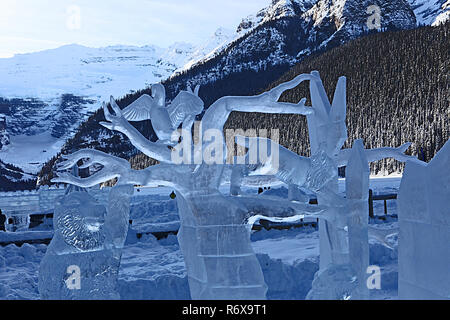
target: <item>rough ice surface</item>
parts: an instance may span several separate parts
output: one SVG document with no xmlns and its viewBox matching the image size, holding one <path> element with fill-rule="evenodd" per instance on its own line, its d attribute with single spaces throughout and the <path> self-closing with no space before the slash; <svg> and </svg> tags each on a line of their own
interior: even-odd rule
<svg viewBox="0 0 450 320">
<path fill-rule="evenodd" d="M 368 163 L 364 151 L 362 140 L 355 140 L 346 169 L 346 192 L 347 206 L 349 213 L 347 224 L 348 240 L 348 256 L 347 263 L 334 263 L 317 273 L 313 282 L 312 288 L 306 299 L 348 300 L 346 299 L 369 299 L 369 293 L 366 283 L 366 271 L 369 264 L 368 209 L 369 174 L 370 174 Z M 335 227 L 340 226 L 335 223 Z"/>
<path fill-rule="evenodd" d="M 181 226 L 179 231 L 178 238 L 185 260 L 192 299 L 264 299 L 267 289 L 261 269 L 250 243 L 250 233 L 244 223 L 247 211 L 236 203 L 220 195 L 187 197 L 179 202 L 180 206 Z"/>
<path fill-rule="evenodd" d="M 450 190 L 450 142 L 448 141 L 428 164 L 419 164 L 407 161 L 398 196 L 399 218 L 399 299 L 450 299 L 450 212 L 449 208 Z"/>
<path fill-rule="evenodd" d="M 41 299 L 64 300 L 95 299 L 121 299 L 116 286 L 120 264 L 121 252 L 128 231 L 129 199 L 133 191 L 133 186 L 116 186 L 110 190 L 110 204 L 108 210 L 91 196 L 87 192 L 79 191 L 72 192 L 63 197 L 55 208 L 54 219 L 54 236 L 40 265 L 39 276 L 39 290 Z"/>
<path fill-rule="evenodd" d="M 333 292 L 342 286 L 343 279 L 353 279 L 366 262 L 362 261 L 349 262 L 349 249 L 347 228 L 350 211 L 357 216 L 364 207 L 348 209 L 355 202 L 338 196 L 337 166 L 354 162 L 355 171 L 364 176 L 368 159 L 392 156 L 406 159 L 402 149 L 365 150 L 360 144 L 357 151 L 349 153 L 339 151 L 347 138 L 347 130 L 345 125 L 346 107 L 345 77 L 339 78 L 332 105 L 328 99 L 317 71 L 310 74 L 303 74 L 260 95 L 247 97 L 223 97 L 216 101 L 205 111 L 200 126 L 202 139 L 194 145 L 190 136 L 194 116 L 201 111 L 203 104 L 198 96 L 198 90 L 182 92 L 177 96 L 169 107 L 164 109 L 165 99 L 164 87 L 157 85 L 152 86 L 153 97 L 142 97 L 122 111 L 111 97 L 112 112 L 104 104 L 105 122 L 100 123 L 107 128 L 121 132 L 127 136 L 135 147 L 148 156 L 158 160 L 160 164 L 138 171 L 131 169 L 128 161 L 94 150 L 81 150 L 66 157 L 67 161 L 61 164 L 60 169 L 64 170 L 72 167 L 80 160 L 86 161 L 82 167 L 101 164 L 104 168 L 84 180 L 63 172 L 53 181 L 69 183 L 83 187 L 90 187 L 114 178 L 118 179 L 117 185 L 166 186 L 176 189 L 181 226 L 178 238 L 184 256 L 192 299 L 265 299 L 267 289 L 261 269 L 250 244 L 249 224 L 263 217 L 273 221 L 293 221 L 309 216 L 320 217 L 321 271 L 314 283 L 328 283 L 328 292 Z M 307 115 L 311 144 L 311 158 L 304 158 L 273 143 L 270 157 L 260 158 L 258 165 L 251 164 L 236 166 L 226 164 L 227 154 L 226 144 L 218 138 L 223 137 L 224 125 L 232 111 L 247 112 L 298 114 Z M 258 197 L 242 194 L 240 188 L 250 181 L 267 182 L 275 179 L 289 184 L 291 195 L 286 199 L 263 196 Z M 305 106 L 305 98 L 296 104 L 277 102 L 283 92 L 297 86 L 304 81 L 310 81 L 312 108 Z M 182 136 L 183 163 L 179 164 L 173 160 L 174 152 L 167 148 L 170 130 L 176 130 L 179 125 L 190 134 Z M 151 120 L 159 138 L 158 142 L 150 142 L 126 120 L 140 120 L 145 118 Z M 355 222 L 353 237 L 368 242 L 367 226 Z M 228 173 L 231 180 L 231 196 L 222 195 L 218 189 Z M 316 194 L 319 202 L 318 206 L 309 205 L 305 195 L 312 192 Z M 366 190 L 365 179 L 355 177 L 353 184 Z M 109 210 L 114 209 L 121 201 L 110 200 Z M 319 294 L 315 298 L 336 297 L 327 293 L 326 297 Z M 337 280 L 331 284 L 325 280 L 330 277 Z M 122 242 L 120 236 L 113 236 L 117 242 Z M 172 150 L 180 153 L 179 145 Z M 200 163 L 188 161 L 200 158 Z M 370 152 L 376 154 L 371 158 L 367 156 Z M 279 154 L 279 165 L 274 161 Z M 248 159 L 255 155 L 249 154 L 244 158 Z M 367 256 L 364 248 L 362 259 Z M 255 141 L 249 138 L 249 144 Z M 341 295 L 337 298 L 348 298 Z"/>
<path fill-rule="evenodd" d="M 346 110 L 346 77 L 341 77 L 338 82 L 332 105 L 329 101 L 321 81 L 311 81 L 310 85 L 311 103 L 315 113 L 307 116 L 308 127 L 311 149 L 311 154 L 316 154 L 325 151 L 330 158 L 334 159 L 347 138 L 347 129 L 345 124 Z M 319 221 L 320 243 L 320 269 L 323 270 L 329 266 L 335 264 L 347 264 L 348 250 L 347 234 L 341 229 L 337 229 L 331 222 L 322 219 Z M 337 194 L 338 190 L 337 183 L 337 164 L 335 164 L 336 171 L 333 177 L 323 189 L 327 190 L 317 195 L 318 202 L 327 205 L 333 205 L 325 194 Z M 345 216 L 339 220 L 346 221 Z M 312 72 L 318 77 L 318 72 Z"/>
</svg>

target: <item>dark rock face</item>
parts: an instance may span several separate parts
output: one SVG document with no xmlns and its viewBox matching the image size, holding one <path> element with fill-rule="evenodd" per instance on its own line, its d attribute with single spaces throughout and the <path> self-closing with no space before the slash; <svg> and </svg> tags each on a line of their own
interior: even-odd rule
<svg viewBox="0 0 450 320">
<path fill-rule="evenodd" d="M 6 118 L 4 115 L 0 114 L 0 149 L 1 151 L 2 147 L 7 145 L 11 143 L 10 142 L 9 136 L 6 130 L 7 129 L 6 124 Z"/>
<path fill-rule="evenodd" d="M 322 0 L 282 0 L 278 1 L 274 0 L 270 6 L 260 11 L 256 15 L 245 18 L 238 27 L 237 32 L 248 32 L 210 60 L 203 61 L 201 66 L 197 65 L 198 72 L 193 68 L 189 82 L 204 84 L 224 77 L 229 74 L 250 70 L 257 71 L 284 64 L 292 65 L 298 62 L 311 53 L 342 44 L 370 31 L 368 24 L 368 19 L 373 13 L 368 12 L 367 8 L 375 4 L 380 10 L 381 29 L 408 29 L 416 27 L 416 18 L 409 4 L 404 0 L 392 0 L 388 1 L 380 0 L 344 0 L 340 1 Z M 179 83 L 174 90 L 180 90 L 183 84 Z"/>
<path fill-rule="evenodd" d="M 0 113 L 5 115 L 8 120 L 8 133 L 11 135 L 29 135 L 29 136 L 48 131 L 56 138 L 60 138 L 69 133 L 78 124 L 84 119 L 85 115 L 83 111 L 86 105 L 94 103 L 94 101 L 82 97 L 78 97 L 71 94 L 64 94 L 54 103 L 46 103 L 36 98 L 22 99 L 17 98 L 11 99 L 0 98 Z"/>
</svg>

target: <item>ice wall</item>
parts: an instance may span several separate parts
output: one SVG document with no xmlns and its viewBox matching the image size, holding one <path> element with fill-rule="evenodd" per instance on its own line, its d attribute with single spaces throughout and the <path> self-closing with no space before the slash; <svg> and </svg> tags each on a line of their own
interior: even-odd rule
<svg viewBox="0 0 450 320">
<path fill-rule="evenodd" d="M 450 142 L 448 141 L 429 164 L 420 164 L 408 162 L 405 169 L 398 196 L 399 220 L 399 299 L 450 299 L 450 153 Z"/>
</svg>

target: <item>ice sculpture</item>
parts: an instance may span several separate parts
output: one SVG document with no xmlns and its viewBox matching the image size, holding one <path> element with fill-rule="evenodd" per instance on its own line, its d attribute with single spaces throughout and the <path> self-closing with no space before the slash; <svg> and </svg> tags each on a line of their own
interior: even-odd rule
<svg viewBox="0 0 450 320">
<path fill-rule="evenodd" d="M 60 300 L 97 299 L 120 299 L 117 287 L 117 281 L 122 249 L 128 229 L 129 201 L 134 188 L 130 185 L 126 186 L 121 185 L 111 189 L 109 197 L 110 203 L 108 210 L 85 191 L 76 191 L 68 193 L 57 204 L 54 215 L 54 226 L 55 234 L 40 265 L 39 274 L 39 291 L 42 299 Z"/>
<path fill-rule="evenodd" d="M 398 254 L 399 270 L 399 299 L 450 299 L 450 211 L 449 207 L 450 191 L 450 140 L 441 149 L 429 163 L 419 163 L 407 162 L 402 179 L 398 196 L 399 234 Z"/>
<path fill-rule="evenodd" d="M 121 132 L 127 136 L 135 147 L 148 156 L 158 160 L 161 164 L 139 171 L 131 170 L 128 161 L 94 150 L 81 150 L 69 156 L 62 168 L 69 168 L 82 159 L 87 160 L 84 167 L 99 163 L 104 167 L 92 176 L 82 179 L 62 173 L 54 181 L 89 187 L 117 177 L 117 185 L 170 186 L 177 190 L 177 198 L 181 223 L 178 239 L 185 258 L 192 299 L 264 299 L 266 288 L 260 267 L 251 248 L 248 224 L 262 217 L 278 221 L 284 219 L 293 220 L 302 218 L 307 215 L 320 217 L 321 268 L 316 283 L 326 284 L 323 290 L 313 290 L 313 297 L 334 299 L 347 298 L 336 290 L 344 284 L 354 289 L 353 279 L 364 263 L 363 259 L 350 265 L 347 227 L 351 200 L 346 200 L 337 194 L 337 167 L 346 165 L 352 159 L 358 163 L 388 156 L 403 160 L 411 158 L 403 154 L 406 147 L 364 150 L 361 145 L 353 152 L 340 150 L 347 137 L 345 122 L 345 77 L 339 79 L 332 107 L 329 102 L 318 73 L 302 74 L 260 95 L 248 97 L 223 97 L 211 105 L 205 112 L 200 125 L 202 139 L 195 145 L 191 138 L 192 116 L 180 116 L 170 125 L 182 124 L 181 144 L 172 149 L 167 148 L 168 134 L 158 136 L 165 141 L 152 142 L 143 137 L 124 117 L 125 112 L 130 116 L 138 110 L 131 105 L 122 111 L 111 97 L 112 114 L 104 104 L 105 122 L 101 123 L 104 127 Z M 248 112 L 301 114 L 307 116 L 311 143 L 312 158 L 304 158 L 271 142 L 271 148 L 277 148 L 278 152 L 272 152 L 267 158 L 260 158 L 258 164 L 226 164 L 227 152 L 223 137 L 223 127 L 232 111 Z M 250 196 L 241 194 L 239 185 L 273 181 L 276 179 L 287 183 L 292 191 L 289 199 Z M 310 81 L 312 108 L 305 106 L 305 98 L 297 104 L 277 102 L 283 92 L 296 86 L 306 80 Z M 231 177 L 231 194 L 236 196 L 224 195 L 219 192 L 219 187 L 225 176 Z M 310 206 L 303 190 L 316 193 L 319 200 L 319 206 Z M 366 228 L 361 224 L 354 223 L 356 239 L 363 239 Z M 202 105 L 195 99 L 179 97 L 179 104 L 192 103 L 196 106 Z M 171 143 L 179 141 L 181 135 L 176 132 L 171 135 Z M 163 96 L 158 96 L 155 90 L 159 108 L 164 105 Z M 154 101 L 142 102 L 146 108 L 153 108 Z M 348 289 L 349 297 L 359 296 L 352 289 Z M 279 156 L 279 163 L 275 167 L 274 154 Z M 174 154 L 180 159 L 181 163 L 174 161 Z M 168 124 L 163 131 L 167 133 L 170 128 Z M 180 145 L 184 155 L 179 157 Z M 243 143 L 252 143 L 252 138 Z M 153 120 L 151 111 L 148 116 Z"/>
<path fill-rule="evenodd" d="M 387 147 L 367 150 L 363 148 L 362 142 L 355 142 L 358 152 L 353 149 L 341 149 L 347 137 L 347 131 L 345 122 L 346 110 L 346 80 L 344 76 L 339 79 L 335 92 L 332 105 L 328 100 L 318 73 L 314 71 L 310 74 L 315 77 L 315 81 L 310 81 L 310 93 L 314 112 L 307 115 L 308 126 L 311 145 L 312 158 L 303 158 L 282 147 L 279 148 L 279 170 L 274 175 L 289 186 L 290 197 L 299 201 L 306 201 L 301 189 L 316 193 L 319 203 L 326 207 L 336 207 L 334 214 L 329 213 L 319 220 L 320 244 L 320 269 L 313 284 L 313 288 L 307 298 L 314 299 L 342 299 L 346 298 L 361 299 L 367 298 L 368 294 L 363 287 L 364 281 L 359 281 L 360 287 L 355 286 L 354 276 L 366 274 L 365 262 L 368 258 L 365 252 L 366 240 L 360 246 L 362 251 L 357 253 L 349 248 L 349 240 L 358 234 L 365 239 L 367 238 L 367 227 L 361 224 L 350 227 L 352 223 L 348 221 L 348 216 L 353 209 L 360 208 L 354 212 L 367 213 L 362 202 L 347 201 L 338 195 L 338 182 L 337 167 L 347 166 L 352 154 L 361 156 L 354 156 L 356 163 L 371 162 L 392 156 L 399 161 L 406 161 L 421 162 L 415 158 L 404 154 L 411 144 L 407 143 L 397 148 L 391 148 Z M 261 166 L 246 174 L 257 175 L 271 171 L 270 165 L 274 162 L 270 157 L 261 162 Z M 353 183 L 347 182 L 349 194 L 359 189 L 361 199 L 365 199 L 364 190 L 368 189 L 368 184 L 359 184 L 357 178 Z M 342 282 L 346 279 L 351 282 L 346 285 Z M 262 138 L 249 138 L 257 141 Z M 354 241 L 352 248 L 357 248 Z M 235 191 L 240 188 L 233 186 Z"/>
<path fill-rule="evenodd" d="M 183 123 L 184 129 L 190 130 L 194 122 L 196 115 L 200 114 L 203 110 L 204 105 L 202 100 L 198 96 L 200 86 L 197 86 L 193 92 L 189 87 L 187 91 L 181 91 L 175 98 L 169 106 L 165 107 L 165 87 L 161 84 L 155 84 L 151 86 L 152 95 L 150 96 L 145 94 L 132 103 L 123 110 L 124 118 L 130 121 L 140 121 L 150 119 L 154 130 L 158 137 L 160 142 L 166 144 L 174 144 L 179 141 L 171 142 L 172 133 Z"/>
<path fill-rule="evenodd" d="M 368 230 L 369 210 L 368 206 L 369 182 L 370 171 L 362 140 L 356 140 L 351 150 L 351 154 L 346 167 L 346 197 L 349 211 L 348 226 L 349 258 L 349 262 L 356 277 L 356 287 L 352 294 L 351 298 L 356 299 L 369 299 L 369 291 L 366 283 L 367 277 L 367 269 L 369 265 L 369 235 Z"/>
<path fill-rule="evenodd" d="M 362 140 L 356 140 L 351 150 L 346 169 L 346 202 L 348 210 L 348 215 L 347 220 L 348 244 L 349 256 L 347 262 L 336 263 L 332 264 L 320 271 L 316 274 L 313 283 L 312 288 L 308 294 L 306 299 L 325 299 L 329 300 L 334 299 L 369 299 L 369 293 L 366 283 L 366 271 L 369 264 L 368 219 L 368 208 L 369 174 L 369 168 L 363 145 Z M 344 230 L 335 222 L 331 221 L 334 228 Z M 338 217 L 343 220 L 346 217 Z"/>
<path fill-rule="evenodd" d="M 194 299 L 265 299 L 266 287 L 260 266 L 251 247 L 249 229 L 246 223 L 252 215 L 258 214 L 288 216 L 309 214 L 320 216 L 327 212 L 327 208 L 278 199 L 262 199 L 250 196 L 230 197 L 222 194 L 218 191 L 225 168 L 226 150 L 222 154 L 222 163 L 207 164 L 205 160 L 200 164 L 173 164 L 171 151 L 164 144 L 149 141 L 130 125 L 115 102 L 111 99 L 113 114 L 104 106 L 105 117 L 108 122 L 102 123 L 105 127 L 125 133 L 136 147 L 149 156 L 159 160 L 161 164 L 139 171 L 131 170 L 128 162 L 95 150 L 81 150 L 69 156 L 61 168 L 66 170 L 82 159 L 88 160 L 83 167 L 97 163 L 104 166 L 100 171 L 85 179 L 62 173 L 52 181 L 69 183 L 84 187 L 88 187 L 118 177 L 118 185 L 166 185 L 177 189 L 177 198 L 181 222 L 181 228 L 178 237 L 185 258 L 190 285 L 191 295 Z M 201 123 L 202 132 L 206 135 L 209 130 L 214 130 L 223 136 L 223 127 L 231 111 L 308 114 L 312 110 L 304 105 L 305 99 L 296 104 L 277 102 L 283 92 L 296 86 L 302 81 L 314 79 L 313 75 L 301 75 L 292 80 L 258 96 L 250 97 L 224 97 L 215 102 L 205 113 Z M 213 142 L 204 138 L 201 145 L 188 149 L 195 154 L 199 150 L 205 150 Z M 182 123 L 184 128 L 186 121 L 190 122 L 189 118 Z"/>
<path fill-rule="evenodd" d="M 350 265 L 357 269 L 352 271 L 355 277 L 359 280 L 357 275 L 363 272 L 365 256 L 359 257 L 359 263 L 349 246 L 349 241 L 351 237 L 350 227 L 353 223 L 348 223 L 346 215 L 341 215 L 334 221 L 323 219 L 319 220 L 320 244 L 320 268 L 308 297 L 320 299 L 333 299 L 366 298 L 368 294 L 361 291 L 362 282 L 351 292 L 349 291 L 344 297 L 340 289 L 344 278 L 349 279 L 346 275 L 351 270 Z M 346 112 L 346 77 L 339 78 L 332 104 L 328 100 L 325 90 L 319 76 L 318 72 L 314 71 L 311 73 L 320 79 L 316 81 L 310 81 L 310 89 L 312 105 L 314 113 L 307 115 L 309 133 L 312 155 L 321 150 L 325 150 L 327 155 L 333 162 L 335 168 L 347 165 L 351 156 L 357 151 L 341 149 L 347 137 L 347 130 L 345 122 Z M 365 157 L 367 162 L 377 161 L 385 158 L 392 157 L 399 161 L 409 161 L 419 162 L 416 158 L 403 154 L 411 143 L 407 143 L 398 148 L 383 148 L 360 151 L 361 157 L 355 157 L 360 163 Z M 336 173 L 317 195 L 318 203 L 327 206 L 331 206 L 338 201 L 338 181 L 337 170 Z M 353 229 L 362 239 L 366 239 L 367 228 L 360 224 Z M 362 193 L 367 187 L 363 184 L 357 184 L 354 188 L 351 184 L 347 184 L 350 193 L 360 189 Z M 347 206 L 352 209 L 353 201 L 347 198 Z M 347 232 L 341 225 L 347 225 Z M 358 209 L 362 213 L 363 208 Z M 359 245 L 365 246 L 365 242 Z"/>
</svg>

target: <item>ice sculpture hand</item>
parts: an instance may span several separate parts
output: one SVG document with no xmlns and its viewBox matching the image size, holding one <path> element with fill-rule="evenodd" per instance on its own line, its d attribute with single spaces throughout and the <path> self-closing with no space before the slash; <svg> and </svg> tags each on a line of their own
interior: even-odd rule
<svg viewBox="0 0 450 320">
<path fill-rule="evenodd" d="M 120 108 L 117 104 L 112 96 L 110 98 L 110 104 L 115 114 L 115 115 L 112 114 L 105 103 L 103 103 L 103 107 L 105 118 L 108 122 L 100 122 L 101 125 L 111 130 L 116 131 L 122 132 L 123 134 L 128 135 L 132 127 L 130 123 L 124 117 Z"/>
<path fill-rule="evenodd" d="M 124 159 L 112 156 L 97 150 L 89 149 L 84 149 L 67 156 L 61 156 L 67 160 L 62 162 L 58 165 L 58 170 L 66 170 L 71 168 L 77 164 L 77 162 L 83 159 L 88 159 L 88 161 L 79 168 L 87 168 L 94 164 L 100 164 L 104 167 L 100 171 L 87 178 L 80 178 L 64 172 L 58 172 L 58 177 L 52 179 L 52 182 L 67 183 L 83 187 L 91 187 L 115 178 L 119 178 L 118 184 L 125 184 L 128 182 L 124 180 L 131 174 L 131 166 L 129 162 Z"/>
</svg>

